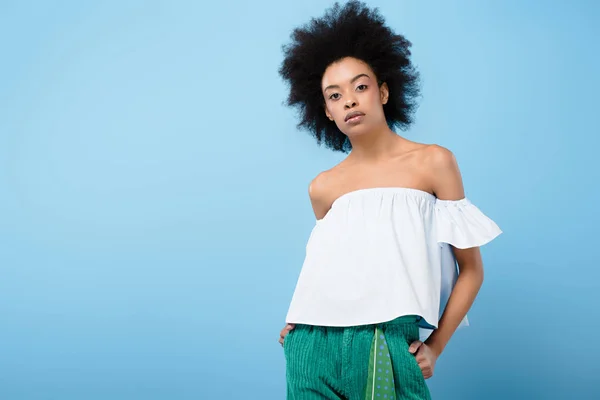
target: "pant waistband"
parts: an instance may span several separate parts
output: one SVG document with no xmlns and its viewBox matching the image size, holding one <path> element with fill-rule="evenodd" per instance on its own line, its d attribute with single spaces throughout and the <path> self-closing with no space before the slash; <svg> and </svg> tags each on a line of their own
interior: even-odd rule
<svg viewBox="0 0 600 400">
<path fill-rule="evenodd" d="M 381 323 L 376 325 L 380 326 L 391 325 L 397 325 L 414 324 L 418 323 L 421 319 L 421 317 L 416 315 L 406 315 L 397 318 L 393 320 Z"/>
</svg>

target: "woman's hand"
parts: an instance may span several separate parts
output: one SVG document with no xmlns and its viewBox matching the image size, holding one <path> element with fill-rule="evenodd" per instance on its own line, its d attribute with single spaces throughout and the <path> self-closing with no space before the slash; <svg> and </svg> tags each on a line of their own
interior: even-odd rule
<svg viewBox="0 0 600 400">
<path fill-rule="evenodd" d="M 430 347 L 421 341 L 417 340 L 412 343 L 409 348 L 409 352 L 412 354 L 415 354 L 416 359 L 425 379 L 428 379 L 432 377 L 436 361 L 439 355 Z"/>
<path fill-rule="evenodd" d="M 279 343 L 283 346 L 283 344 L 285 337 L 295 326 L 294 324 L 286 324 L 286 326 L 281 330 L 280 335 Z"/>
</svg>

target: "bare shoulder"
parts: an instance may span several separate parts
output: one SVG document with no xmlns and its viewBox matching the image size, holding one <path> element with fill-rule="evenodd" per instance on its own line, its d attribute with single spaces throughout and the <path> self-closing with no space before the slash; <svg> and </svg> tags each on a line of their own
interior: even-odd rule
<svg viewBox="0 0 600 400">
<path fill-rule="evenodd" d="M 316 218 L 319 219 L 323 218 L 329 209 L 330 188 L 334 173 L 333 169 L 322 171 L 309 183 L 308 192 L 312 207 Z"/>
<path fill-rule="evenodd" d="M 327 181 L 329 176 L 328 171 L 324 171 L 319 173 L 316 177 L 313 178 L 309 184 L 308 189 L 309 196 L 312 201 L 318 200 L 321 196 L 322 197 L 327 185 Z"/>
<path fill-rule="evenodd" d="M 429 168 L 434 169 L 438 171 L 450 168 L 451 169 L 455 168 L 457 164 L 455 156 L 452 151 L 440 145 L 436 144 L 429 144 L 422 147 L 423 160 Z"/>
<path fill-rule="evenodd" d="M 462 179 L 458 164 L 455 156 L 452 151 L 442 146 L 435 144 L 431 144 L 422 149 L 423 160 L 422 160 L 428 172 L 429 179 L 435 195 L 441 199 L 459 199 L 464 197 L 464 191 Z"/>
</svg>

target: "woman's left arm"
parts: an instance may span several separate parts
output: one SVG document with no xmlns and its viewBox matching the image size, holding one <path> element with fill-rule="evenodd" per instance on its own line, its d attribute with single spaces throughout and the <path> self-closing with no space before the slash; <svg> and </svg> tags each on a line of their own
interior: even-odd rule
<svg viewBox="0 0 600 400">
<path fill-rule="evenodd" d="M 482 285 L 484 276 L 481 255 L 478 247 L 459 249 L 452 247 L 459 269 L 458 279 L 453 289 L 437 328 L 432 333 L 424 343 L 418 341 L 411 344 L 410 351 L 416 353 L 417 359 L 425 377 L 427 378 L 433 375 L 433 368 L 437 359 L 445 347 L 472 305 Z M 438 199 L 459 200 L 465 197 L 461 174 L 454 155 L 448 150 L 440 146 L 433 145 L 428 151 L 427 164 L 431 173 L 432 189 Z"/>
<path fill-rule="evenodd" d="M 441 353 L 472 305 L 482 285 L 484 277 L 483 264 L 479 247 L 460 249 L 451 246 L 452 250 L 456 258 L 459 270 L 458 278 L 436 330 L 427 338 L 426 343 L 437 355 Z M 461 174 L 456 160 L 452 152 L 440 146 L 435 146 L 431 150 L 430 162 L 432 174 L 433 189 L 436 196 L 440 199 L 459 200 L 465 197 Z"/>
</svg>

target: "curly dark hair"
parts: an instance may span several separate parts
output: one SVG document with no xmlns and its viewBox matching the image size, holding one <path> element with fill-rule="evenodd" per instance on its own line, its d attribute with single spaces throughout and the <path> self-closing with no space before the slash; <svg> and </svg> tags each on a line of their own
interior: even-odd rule
<svg viewBox="0 0 600 400">
<path fill-rule="evenodd" d="M 312 18 L 309 23 L 293 30 L 290 36 L 291 44 L 283 45 L 284 59 L 278 71 L 281 76 L 291 86 L 285 105 L 299 108 L 300 118 L 297 128 L 304 128 L 311 132 L 319 145 L 324 142 L 327 147 L 335 151 L 349 152 L 352 146 L 346 135 L 339 130 L 334 122 L 329 120 L 324 111 L 325 100 L 321 91 L 321 80 L 325 71 L 329 65 L 346 57 L 353 57 L 368 64 L 378 78 L 379 84 L 387 83 L 389 90 L 389 101 L 383 106 L 387 124 L 391 129 L 398 128 L 405 131 L 412 122 L 412 115 L 417 106 L 416 98 L 419 94 L 419 75 L 410 61 L 410 48 L 412 44 L 403 36 L 393 32 L 385 23 L 377 8 L 369 9 L 364 3 L 353 0 L 348 2 L 342 7 L 337 2 L 320 18 Z"/>
</svg>

